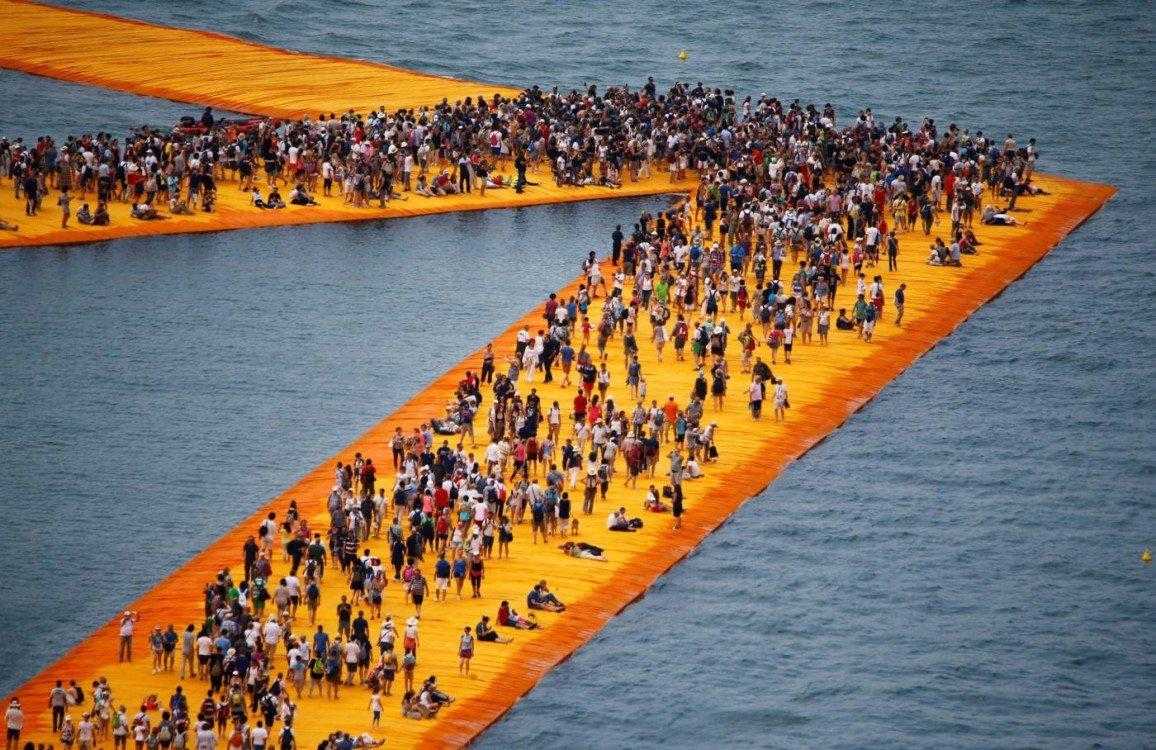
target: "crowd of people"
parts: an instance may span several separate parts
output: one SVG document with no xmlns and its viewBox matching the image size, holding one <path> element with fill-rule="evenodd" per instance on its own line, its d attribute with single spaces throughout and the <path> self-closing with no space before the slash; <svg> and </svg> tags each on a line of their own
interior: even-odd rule
<svg viewBox="0 0 1156 750">
<path fill-rule="evenodd" d="M 401 717 L 429 720 L 453 700 L 433 675 L 417 681 L 419 658 L 428 648 L 455 649 L 460 675 L 468 677 L 477 644 L 507 644 L 521 631 L 550 626 L 538 613 L 565 614 L 566 606 L 542 579 L 529 589 L 523 614 L 502 599 L 492 619 L 482 612 L 488 572 L 510 556 L 511 544 L 552 544 L 578 564 L 609 559 L 612 552 L 579 537 L 616 482 L 641 498 L 636 512 L 617 502 L 605 518 L 607 531 L 646 534 L 667 513 L 676 532 L 685 514 L 685 485 L 705 474 L 719 457 L 719 424 L 710 416 L 727 411 L 736 374 L 750 419 L 761 420 L 768 401 L 775 421 L 788 420 L 790 399 L 785 376 L 798 346 L 827 346 L 835 309 L 835 329 L 869 342 L 886 313 L 883 256 L 890 274 L 900 269 L 900 231 L 931 231 L 950 221 L 949 242 L 936 237 L 932 262 L 950 266 L 978 247 L 970 225 L 977 212 L 988 224 L 990 201 L 1006 202 L 1003 216 L 1031 186 L 1037 149 L 925 120 L 914 128 L 900 118 L 884 125 L 867 109 L 840 128 L 833 109 L 680 84 L 660 94 L 652 79 L 641 88 L 559 92 L 531 88 L 512 100 L 497 95 L 424 109 L 239 126 L 205 117 L 166 134 L 144 128 L 121 143 L 105 134 L 28 145 L 0 141 L 0 159 L 33 213 L 44 187 L 95 198 L 99 210 L 112 200 L 210 210 L 219 181 L 237 179 L 260 211 L 283 207 L 278 187 L 293 184 L 290 204 L 339 191 L 354 205 L 386 201 L 407 190 L 437 194 L 506 185 L 493 176 L 505 163 L 515 166 L 513 189 L 525 189 L 527 164 L 547 163 L 559 184 L 612 184 L 665 170 L 674 181 L 693 171 L 700 183 L 693 195 L 610 236 L 608 263 L 591 253 L 582 260 L 583 282 L 574 294 L 550 294 L 539 327 L 522 328 L 511 351 L 487 350 L 440 413 L 409 432 L 398 426 L 387 457 L 356 456 L 336 464 L 326 527 L 317 529 L 295 503 L 266 517 L 238 552 L 238 562 L 205 584 L 202 619 L 184 627 L 154 622 L 147 641 L 153 671 L 181 681 L 164 702 L 154 695 L 126 703 L 105 680 L 93 683 L 88 699 L 75 683 L 48 696 L 60 743 L 88 750 L 108 739 L 153 748 L 295 748 L 294 724 L 303 701 L 340 698 L 343 690 L 364 690 L 370 729 L 379 727 L 389 698 L 399 695 Z M 454 643 L 422 644 L 422 610 L 450 599 L 478 601 L 478 622 L 463 625 Z M 653 347 L 655 361 L 686 369 L 685 394 L 649 393 L 642 346 Z M 132 661 L 136 624 L 149 614 L 126 611 L 119 620 L 119 659 Z M 381 743 L 370 734 L 329 734 L 320 750 L 347 750 Z M 19 740 L 22 706 L 9 706 L 9 740 Z M 894 292 L 894 325 L 901 325 L 907 286 Z M 333 633 L 316 621 L 322 609 L 337 616 Z M 400 606 L 413 610 L 403 621 L 389 613 Z M 853 304 L 837 307 L 840 286 Z"/>
<path fill-rule="evenodd" d="M 170 129 L 142 127 L 119 138 L 109 133 L 38 137 L 34 143 L 0 138 L 0 176 L 8 178 L 27 215 L 36 215 L 49 201 L 60 210 L 63 228 L 74 216 L 80 224 L 108 225 L 112 203 L 127 203 L 138 221 L 213 209 L 218 191 L 232 186 L 248 194 L 254 210 L 317 205 L 316 196 L 339 196 L 350 206 L 383 206 L 410 193 L 431 197 L 509 187 L 519 192 L 531 185 L 526 170 L 546 166 L 556 184 L 617 186 L 666 171 L 672 181 L 697 173 L 712 192 L 708 223 L 721 222 L 729 208 L 756 200 L 755 186 L 778 185 L 778 198 L 794 210 L 785 218 L 804 228 L 798 210 L 845 218 L 861 254 L 878 253 L 882 244 L 867 229 L 887 224 L 904 229 L 920 223 L 929 234 L 940 209 L 951 215 L 953 243 L 978 212 L 986 223 L 1010 223 L 1017 196 L 1036 190 L 1031 181 L 1036 153 L 1034 140 L 1020 148 L 1010 134 L 1003 142 L 951 126 L 941 131 L 930 118 L 915 129 L 900 119 L 885 125 L 866 109 L 847 127 L 837 129 L 834 109 L 783 103 L 766 96 L 739 100 L 730 91 L 680 83 L 661 93 L 651 78 L 642 86 L 564 92 L 531 87 L 515 98 L 494 94 L 423 108 L 322 114 L 296 121 L 261 119 L 238 121 L 217 118 L 210 109 Z M 1007 210 L 982 206 L 985 187 Z M 17 229 L 17 222 L 5 220 L 2 228 Z"/>
</svg>

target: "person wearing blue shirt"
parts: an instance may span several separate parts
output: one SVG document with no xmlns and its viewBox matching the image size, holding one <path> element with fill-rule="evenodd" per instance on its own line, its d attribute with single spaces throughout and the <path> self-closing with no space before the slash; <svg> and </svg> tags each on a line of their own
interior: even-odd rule
<svg viewBox="0 0 1156 750">
<path fill-rule="evenodd" d="M 739 272 L 744 270 L 747 251 L 745 244 L 741 242 L 737 242 L 732 247 L 730 252 L 731 260 L 731 266 L 732 272 Z"/>
<path fill-rule="evenodd" d="M 327 652 L 329 643 L 329 637 L 322 625 L 318 625 L 317 630 L 313 638 L 313 653 L 316 655 L 323 655 Z"/>
</svg>

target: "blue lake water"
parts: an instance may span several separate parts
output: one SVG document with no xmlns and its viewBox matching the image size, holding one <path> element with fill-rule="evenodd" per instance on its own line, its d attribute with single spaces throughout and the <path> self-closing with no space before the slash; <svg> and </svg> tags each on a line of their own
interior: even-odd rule
<svg viewBox="0 0 1156 750">
<path fill-rule="evenodd" d="M 858 107 L 1040 138 L 1044 170 L 1114 183 L 1121 192 L 1100 214 L 882 393 L 871 405 L 797 464 L 520 703 L 477 744 L 485 748 L 550 742 L 558 747 L 1088 747 L 1141 747 L 1156 744 L 1156 568 L 1139 565 L 1140 549 L 1156 545 L 1156 455 L 1151 217 L 1156 215 L 1152 93 L 1155 74 L 1151 3 L 962 3 L 926 8 L 887 1 L 868 5 L 810 1 L 774 8 L 755 3 L 507 4 L 361 1 L 149 4 L 93 0 L 78 5 L 168 23 L 213 28 L 271 44 L 369 58 L 477 79 L 570 86 L 679 76 L 758 93 L 833 103 L 846 115 Z M 114 610 L 365 428 L 574 273 L 578 254 L 604 245 L 608 230 L 661 198 L 363 224 L 126 241 L 94 247 L 0 253 L 0 454 L 0 570 L 0 692 L 16 686 Z M 25 136 L 169 122 L 191 108 L 2 72 L 0 132 Z"/>
</svg>

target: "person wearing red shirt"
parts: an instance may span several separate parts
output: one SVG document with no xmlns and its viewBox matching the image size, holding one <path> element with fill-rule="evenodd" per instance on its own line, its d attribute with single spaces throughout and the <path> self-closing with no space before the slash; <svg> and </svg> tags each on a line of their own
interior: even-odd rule
<svg viewBox="0 0 1156 750">
<path fill-rule="evenodd" d="M 573 402 L 574 412 L 574 420 L 576 423 L 584 421 L 586 416 L 588 400 L 583 390 L 579 389 Z"/>
</svg>

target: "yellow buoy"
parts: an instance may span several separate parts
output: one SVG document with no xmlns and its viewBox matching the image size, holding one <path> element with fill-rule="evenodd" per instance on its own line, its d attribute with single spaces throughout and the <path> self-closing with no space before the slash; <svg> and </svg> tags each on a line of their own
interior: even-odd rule
<svg viewBox="0 0 1156 750">
<path fill-rule="evenodd" d="M 689 58 L 689 54 L 687 50 L 684 49 L 679 51 L 678 56 L 679 59 L 684 62 Z"/>
<path fill-rule="evenodd" d="M 1145 548 L 1141 555 L 1141 559 L 1142 563 L 1147 564 L 1151 564 L 1153 556 L 1150 548 Z"/>
</svg>

